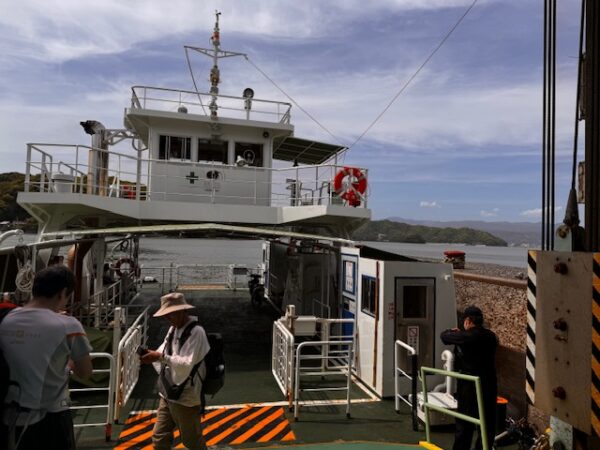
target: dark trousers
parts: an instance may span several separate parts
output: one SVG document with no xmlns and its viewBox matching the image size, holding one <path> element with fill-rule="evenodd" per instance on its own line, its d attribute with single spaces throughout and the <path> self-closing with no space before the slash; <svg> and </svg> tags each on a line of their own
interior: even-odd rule
<svg viewBox="0 0 600 450">
<path fill-rule="evenodd" d="M 497 393 L 495 379 L 493 383 L 482 383 L 482 391 L 484 415 L 486 424 L 488 449 L 491 450 L 494 441 Z M 460 380 L 457 384 L 457 389 L 458 411 L 469 416 L 479 418 L 477 403 L 476 391 L 473 383 Z M 456 422 L 455 441 L 453 446 L 453 450 L 471 450 L 473 436 L 476 426 L 469 422 L 457 418 Z M 475 450 L 482 450 L 481 432 L 479 429 L 477 440 L 475 446 Z"/>
<path fill-rule="evenodd" d="M 75 450 L 76 448 L 71 411 L 66 411 L 51 413 L 47 413 L 43 419 L 26 427 L 16 427 L 14 434 L 15 450 Z M 18 447 L 15 446 L 18 441 Z"/>
</svg>

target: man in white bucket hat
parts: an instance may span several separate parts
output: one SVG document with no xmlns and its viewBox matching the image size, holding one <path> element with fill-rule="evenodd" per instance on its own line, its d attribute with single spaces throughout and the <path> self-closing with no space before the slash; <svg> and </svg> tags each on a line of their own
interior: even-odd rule
<svg viewBox="0 0 600 450">
<path fill-rule="evenodd" d="M 158 386 L 160 398 L 156 421 L 153 431 L 152 441 L 155 449 L 171 449 L 173 445 L 173 432 L 175 428 L 179 429 L 181 440 L 185 447 L 192 450 L 205 450 L 206 446 L 200 421 L 200 412 L 202 380 L 207 372 L 204 360 L 210 348 L 204 329 L 197 323 L 197 318 L 188 314 L 194 307 L 186 302 L 183 293 L 169 293 L 161 298 L 161 306 L 153 317 L 165 317 L 171 324 L 163 343 L 157 350 L 148 350 L 141 357 L 142 363 L 152 363 L 159 374 Z"/>
</svg>

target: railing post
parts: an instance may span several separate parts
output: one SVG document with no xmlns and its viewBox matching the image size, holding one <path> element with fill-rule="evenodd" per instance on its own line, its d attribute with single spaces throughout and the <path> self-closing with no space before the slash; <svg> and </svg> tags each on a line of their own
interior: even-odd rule
<svg viewBox="0 0 600 450">
<path fill-rule="evenodd" d="M 27 157 L 26 164 L 25 185 L 25 192 L 29 192 L 30 190 L 30 179 L 31 161 L 31 157 L 32 151 L 31 144 L 27 144 Z"/>
<path fill-rule="evenodd" d="M 300 371 L 301 351 L 303 346 L 302 342 L 296 349 L 295 361 L 296 363 L 295 367 L 294 386 L 294 420 L 297 421 L 298 419 L 299 400 L 300 380 Z"/>
<path fill-rule="evenodd" d="M 480 433 L 483 449 L 484 450 L 493 450 L 488 448 L 487 429 L 485 414 L 483 407 L 483 402 L 481 386 L 481 381 L 478 376 L 475 381 L 476 395 L 477 396 L 478 410 L 480 422 Z"/>
<path fill-rule="evenodd" d="M 121 332 L 122 308 L 118 307 L 114 310 L 113 333 L 113 340 L 112 353 L 117 359 L 117 365 L 119 360 L 118 355 L 119 344 L 121 337 Z"/>
<path fill-rule="evenodd" d="M 398 412 L 400 408 L 399 389 L 399 347 L 397 343 L 395 343 L 394 348 L 394 376 L 395 398 L 395 411 Z M 413 403 L 415 400 L 413 397 Z"/>
<path fill-rule="evenodd" d="M 413 353 L 410 357 L 412 378 L 411 383 L 412 405 L 412 421 L 413 431 L 418 431 L 419 427 L 418 422 L 418 413 L 417 409 L 418 405 L 417 391 L 418 375 L 418 355 Z M 397 403 L 398 401 L 397 397 L 396 399 Z"/>
<path fill-rule="evenodd" d="M 367 190 L 365 191 L 364 202 L 364 207 L 367 208 L 368 204 L 368 194 L 367 196 L 368 188 L 368 169 L 365 169 L 365 177 L 367 180 Z"/>
<path fill-rule="evenodd" d="M 46 157 L 45 153 L 42 153 L 41 163 L 40 184 L 40 192 L 44 192 L 45 190 L 45 178 L 47 169 L 46 166 Z"/>
<path fill-rule="evenodd" d="M 424 405 L 424 412 L 425 424 L 426 438 L 427 442 L 431 442 L 430 437 L 429 409 L 427 406 L 428 402 L 427 392 L 426 379 L 425 371 L 423 367 L 421 369 L 421 375 L 422 389 Z"/>
<path fill-rule="evenodd" d="M 137 151 L 136 180 L 136 200 L 140 201 L 141 181 L 141 172 L 142 168 L 141 159 L 141 150 Z M 120 165 L 119 168 L 120 170 Z"/>
</svg>

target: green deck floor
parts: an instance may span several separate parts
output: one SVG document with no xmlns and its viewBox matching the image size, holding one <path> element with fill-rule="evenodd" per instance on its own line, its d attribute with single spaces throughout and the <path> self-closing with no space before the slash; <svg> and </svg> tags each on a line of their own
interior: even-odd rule
<svg viewBox="0 0 600 450">
<path fill-rule="evenodd" d="M 310 450 L 368 450 L 372 449 L 379 450 L 403 450 L 408 449 L 413 450 L 420 447 L 417 445 L 409 445 L 393 443 L 367 442 L 336 442 L 332 443 L 302 444 L 285 445 L 285 447 L 279 446 L 275 446 L 259 447 L 265 449 L 289 448 L 294 449 L 294 448 Z"/>
<path fill-rule="evenodd" d="M 209 401 L 210 406 L 271 402 L 281 402 L 285 400 L 271 373 L 271 335 L 273 315 L 272 311 L 265 310 L 258 312 L 251 307 L 247 292 L 222 292 L 204 292 L 198 295 L 186 295 L 189 301 L 195 305 L 201 322 L 208 331 L 219 331 L 224 335 L 227 373 L 225 386 L 214 399 Z M 351 406 L 351 419 L 346 418 L 345 404 L 302 407 L 298 422 L 294 421 L 293 413 L 285 407 L 285 415 L 295 436 L 295 440 L 290 442 L 245 443 L 238 445 L 219 445 L 216 449 L 297 447 L 316 450 L 331 449 L 415 449 L 425 437 L 424 431 L 413 432 L 410 411 L 403 404 L 401 414 L 395 413 L 393 400 L 384 400 L 356 403 Z M 120 423 L 114 425 L 112 442 L 104 443 L 104 431 L 101 427 L 76 430 L 78 449 L 114 448 L 130 411 L 154 410 L 159 402 L 155 387 L 156 373 L 149 367 L 143 367 L 138 384 L 121 415 Z M 149 347 L 153 348 L 163 339 L 167 327 L 164 321 L 151 319 Z M 452 429 L 435 430 L 432 437 L 434 443 L 444 449 L 451 448 L 453 437 Z M 97 422 L 97 411 L 84 409 L 77 414 L 76 422 L 81 422 L 87 414 L 86 422 Z M 352 399 L 364 399 L 368 397 L 359 388 L 353 386 Z M 306 400 L 324 400 L 324 393 L 306 393 Z M 157 295 L 143 299 L 157 308 L 159 300 Z"/>
</svg>

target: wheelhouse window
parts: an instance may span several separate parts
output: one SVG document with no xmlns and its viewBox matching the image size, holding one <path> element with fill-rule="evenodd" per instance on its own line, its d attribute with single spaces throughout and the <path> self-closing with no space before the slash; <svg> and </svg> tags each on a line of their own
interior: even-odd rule
<svg viewBox="0 0 600 450">
<path fill-rule="evenodd" d="M 159 159 L 168 160 L 191 160 L 191 138 L 187 137 L 181 137 L 160 135 L 159 140 Z"/>
<path fill-rule="evenodd" d="M 361 286 L 361 310 L 366 313 L 370 315 L 375 316 L 377 306 L 376 289 L 376 280 L 375 278 L 363 275 L 361 278 L 362 283 Z"/>
<path fill-rule="evenodd" d="M 211 163 L 228 164 L 228 142 L 219 140 L 198 139 L 198 161 Z"/>
<path fill-rule="evenodd" d="M 236 164 L 241 165 L 257 167 L 263 167 L 263 144 L 259 144 L 236 142 L 235 147 L 235 160 Z"/>
</svg>

